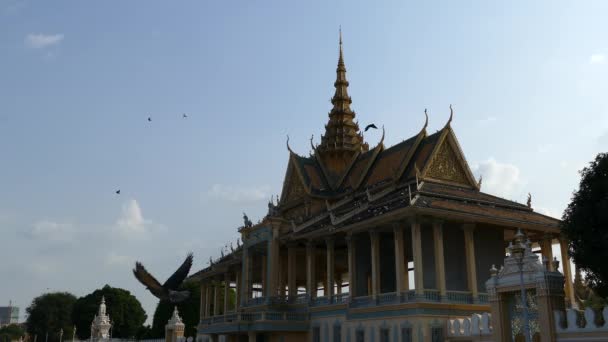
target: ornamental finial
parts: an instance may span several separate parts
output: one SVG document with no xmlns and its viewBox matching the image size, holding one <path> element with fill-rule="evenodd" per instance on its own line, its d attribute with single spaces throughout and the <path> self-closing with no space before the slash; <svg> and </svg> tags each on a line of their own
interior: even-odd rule
<svg viewBox="0 0 608 342">
<path fill-rule="evenodd" d="M 446 126 L 450 126 L 451 123 L 453 119 L 453 109 L 451 103 L 449 107 L 450 109 L 450 116 L 448 121 L 446 125 Z"/>
</svg>

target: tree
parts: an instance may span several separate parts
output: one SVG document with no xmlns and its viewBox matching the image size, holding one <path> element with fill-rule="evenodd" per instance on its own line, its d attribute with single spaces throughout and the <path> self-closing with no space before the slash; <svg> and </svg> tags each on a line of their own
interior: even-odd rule
<svg viewBox="0 0 608 342">
<path fill-rule="evenodd" d="M 39 340 L 45 339 L 48 332 L 48 341 L 51 342 L 59 341 L 60 337 L 60 330 L 63 330 L 63 336 L 71 336 L 73 328 L 72 319 L 71 321 L 73 305 L 76 301 L 76 297 L 70 293 L 64 292 L 57 292 L 53 293 L 47 293 L 35 298 L 26 310 L 28 316 L 26 324 L 28 333 L 33 337 L 37 335 Z"/>
<path fill-rule="evenodd" d="M 72 314 L 72 318 L 77 329 L 77 335 L 82 339 L 88 339 L 90 336 L 90 328 L 92 320 L 97 313 L 103 295 L 106 305 L 106 313 L 109 315 L 112 322 L 112 337 L 127 338 L 135 337 L 147 318 L 147 316 L 139 301 L 129 291 L 119 288 L 115 288 L 105 285 L 102 289 L 98 289 L 91 293 L 78 299 L 74 305 Z"/>
<path fill-rule="evenodd" d="M 10 324 L 0 328 L 0 341 L 8 341 L 17 340 L 21 337 L 25 335 L 25 331 L 24 330 L 20 325 L 16 324 Z"/>
<path fill-rule="evenodd" d="M 574 193 L 571 202 L 563 214 L 561 232 L 569 241 L 569 254 L 577 266 L 586 273 L 587 284 L 593 289 L 595 293 L 604 298 L 608 296 L 608 244 L 608 153 L 600 153 L 591 163 L 580 172 L 581 176 L 579 190 Z"/>
<path fill-rule="evenodd" d="M 180 290 L 186 290 L 190 291 L 190 297 L 185 301 L 178 304 L 177 305 L 179 313 L 185 325 L 184 336 L 196 336 L 196 330 L 200 317 L 200 286 L 199 282 L 185 282 L 180 288 Z M 152 338 L 157 338 L 164 337 L 165 331 L 165 326 L 172 315 L 175 305 L 167 301 L 161 300 L 158 304 L 154 313 L 152 331 Z"/>
</svg>

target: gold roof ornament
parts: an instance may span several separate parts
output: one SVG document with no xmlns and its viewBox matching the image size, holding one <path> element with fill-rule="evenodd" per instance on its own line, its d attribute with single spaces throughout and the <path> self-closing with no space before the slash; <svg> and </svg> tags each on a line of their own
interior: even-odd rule
<svg viewBox="0 0 608 342">
<path fill-rule="evenodd" d="M 320 153 L 331 152 L 334 154 L 345 154 L 349 155 L 355 152 L 367 151 L 369 149 L 368 145 L 364 143 L 358 124 L 354 121 L 356 114 L 350 107 L 352 100 L 348 93 L 348 89 L 349 83 L 346 78 L 346 69 L 344 61 L 344 57 L 342 39 L 342 33 L 340 28 L 339 35 L 339 58 L 336 73 L 336 81 L 334 82 L 335 92 L 331 100 L 333 107 L 329 114 L 329 120 L 325 127 L 325 133 L 321 138 L 321 144 L 316 148 Z"/>
</svg>

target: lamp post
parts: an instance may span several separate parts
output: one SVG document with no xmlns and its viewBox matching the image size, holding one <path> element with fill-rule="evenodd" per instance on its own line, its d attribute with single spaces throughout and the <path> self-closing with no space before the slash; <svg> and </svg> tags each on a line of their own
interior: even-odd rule
<svg viewBox="0 0 608 342">
<path fill-rule="evenodd" d="M 521 302 L 523 313 L 523 321 L 524 337 L 526 342 L 531 342 L 530 337 L 530 333 L 528 311 L 527 304 L 526 293 L 524 285 L 523 270 L 524 259 L 527 246 L 524 242 L 524 235 L 519 228 L 515 236 L 514 243 L 510 243 L 509 248 L 510 254 L 516 261 L 519 269 L 520 277 Z"/>
</svg>

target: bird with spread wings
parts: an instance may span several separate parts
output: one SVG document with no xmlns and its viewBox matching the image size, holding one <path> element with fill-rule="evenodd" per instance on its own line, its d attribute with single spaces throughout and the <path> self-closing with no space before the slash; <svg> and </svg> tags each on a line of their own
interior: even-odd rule
<svg viewBox="0 0 608 342">
<path fill-rule="evenodd" d="M 153 295 L 162 300 L 167 300 L 173 303 L 177 303 L 185 301 L 190 295 L 190 291 L 180 291 L 178 290 L 183 282 L 187 277 L 193 262 L 193 256 L 191 252 L 182 264 L 166 282 L 162 285 L 150 274 L 140 262 L 136 262 L 135 268 L 132 270 L 135 276 Z"/>
</svg>

